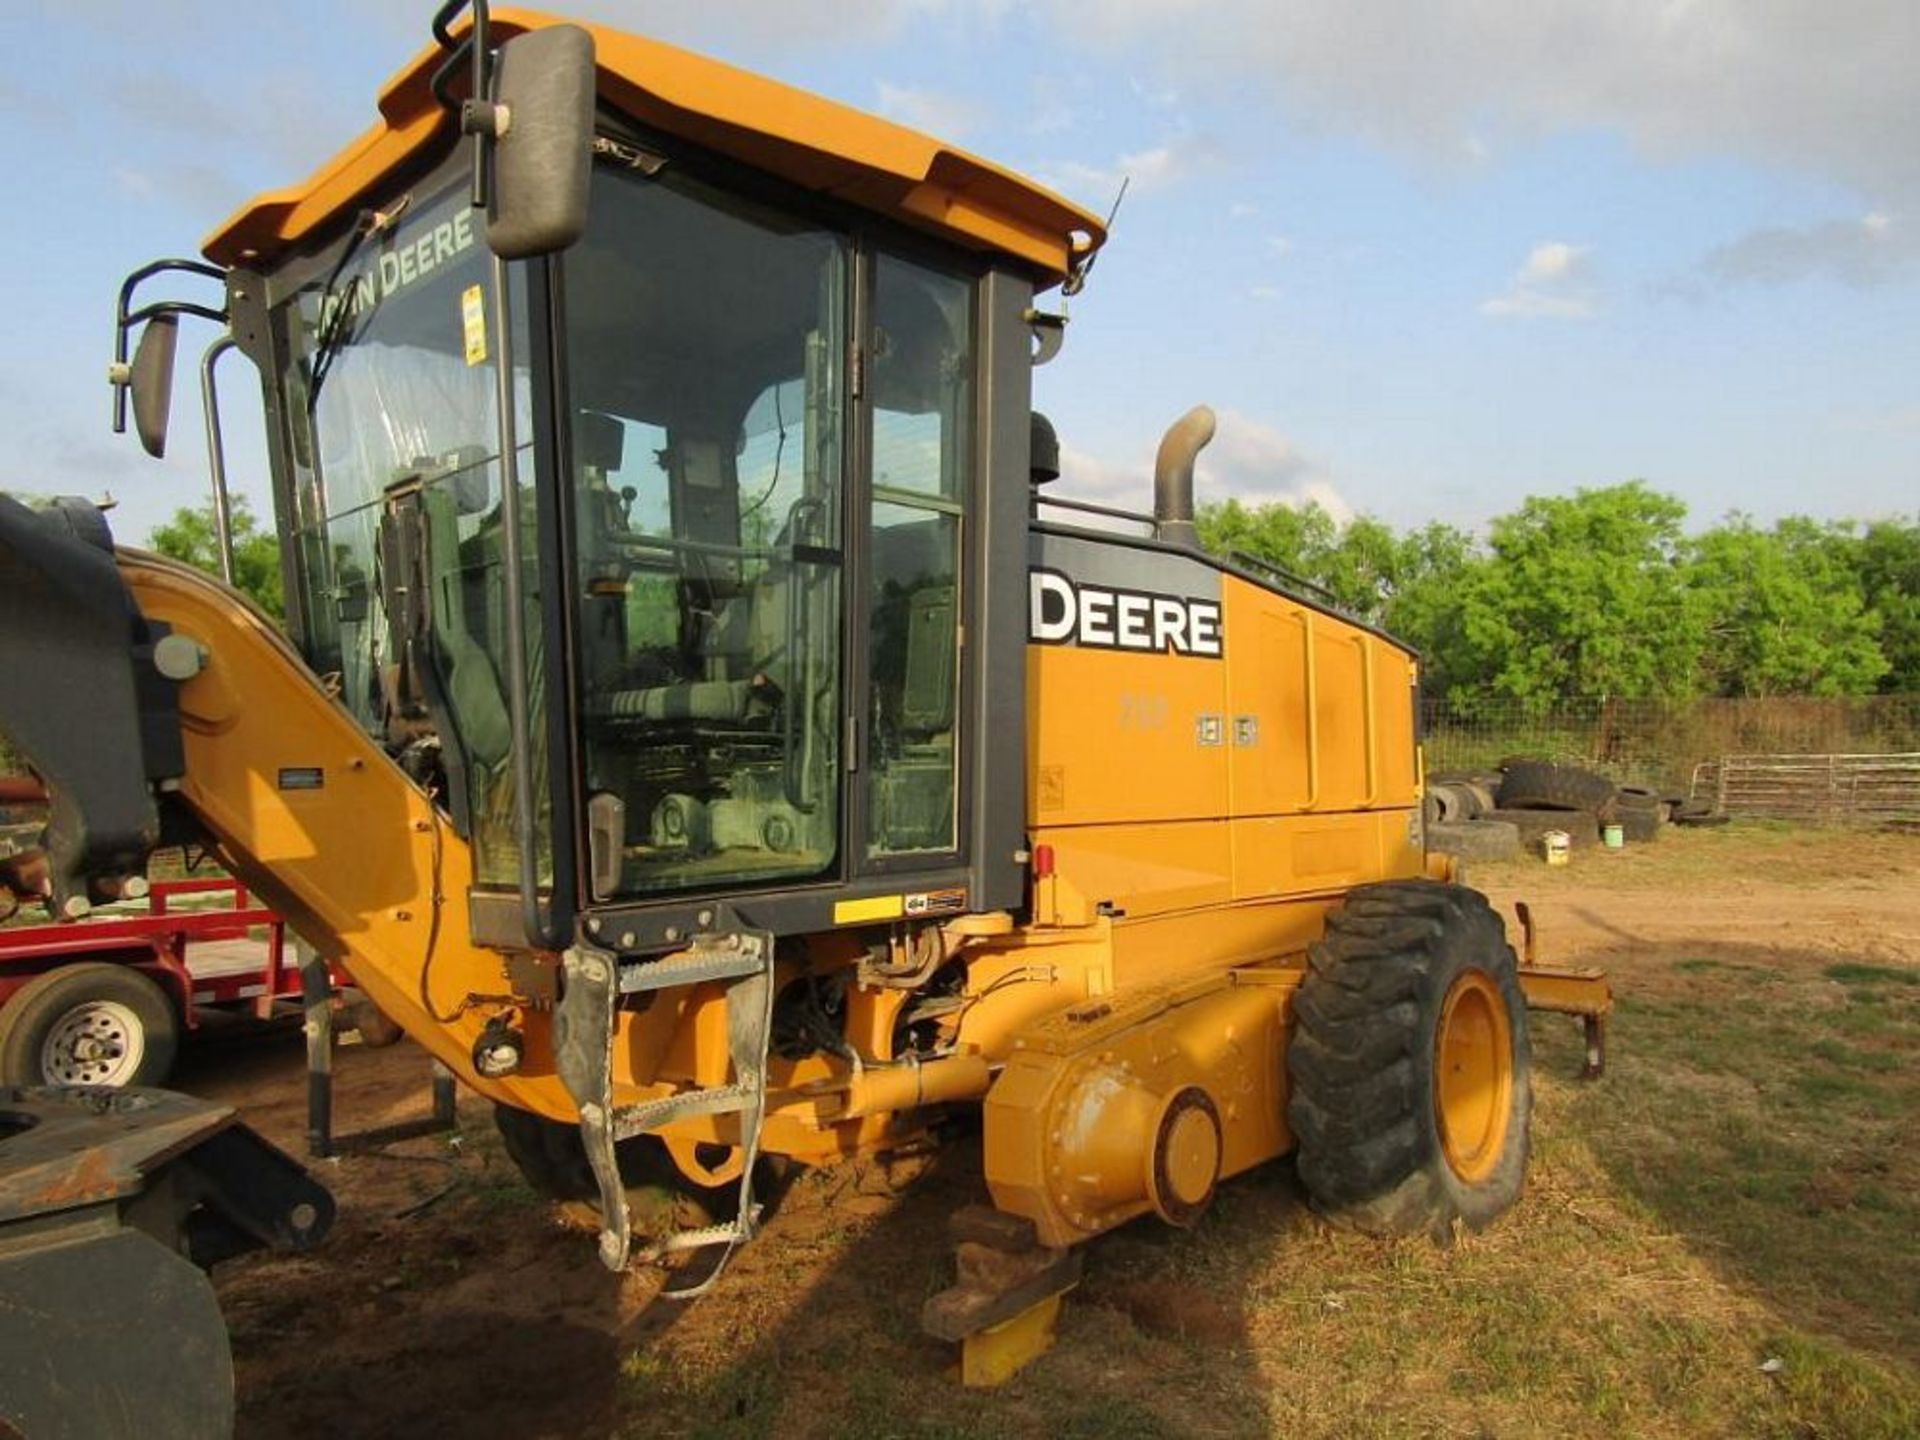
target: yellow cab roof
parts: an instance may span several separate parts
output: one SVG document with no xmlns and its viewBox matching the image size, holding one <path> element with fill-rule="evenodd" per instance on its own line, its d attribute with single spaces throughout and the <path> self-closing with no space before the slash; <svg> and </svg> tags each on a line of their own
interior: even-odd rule
<svg viewBox="0 0 1920 1440">
<path fill-rule="evenodd" d="M 650 39 L 592 25 L 602 100 L 645 124 L 779 176 L 981 250 L 1006 254 L 1037 268 L 1054 284 L 1106 239 L 1100 218 L 1005 169 L 914 130 L 745 71 Z M 204 254 L 218 264 L 265 264 L 320 234 L 446 141 L 453 122 L 430 93 L 429 80 L 446 53 L 431 46 L 387 82 L 378 99 L 379 122 L 300 185 L 259 195 L 205 240 Z M 537 12 L 500 8 L 491 17 L 496 44 L 518 33 L 566 22 Z"/>
</svg>

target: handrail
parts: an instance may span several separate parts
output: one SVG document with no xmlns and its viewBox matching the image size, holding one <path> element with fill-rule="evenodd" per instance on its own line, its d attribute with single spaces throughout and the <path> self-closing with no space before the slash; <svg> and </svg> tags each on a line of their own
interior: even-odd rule
<svg viewBox="0 0 1920 1440">
<path fill-rule="evenodd" d="M 1374 651 L 1374 638 L 1370 635 L 1357 637 L 1361 650 L 1363 669 L 1363 695 L 1366 779 L 1365 806 L 1372 806 L 1377 800 L 1380 786 L 1379 779 L 1378 713 L 1375 702 L 1376 682 Z"/>
<path fill-rule="evenodd" d="M 222 355 L 238 347 L 229 332 L 217 338 L 204 353 L 201 364 L 203 413 L 215 514 L 215 539 L 222 578 L 229 585 L 235 584 L 235 574 L 231 508 L 215 378 L 215 366 Z"/>
<path fill-rule="evenodd" d="M 1036 493 L 1034 502 L 1036 506 L 1052 507 L 1124 520 L 1151 527 L 1156 524 L 1154 516 L 1088 501 L 1076 500 Z"/>
<path fill-rule="evenodd" d="M 1305 677 L 1307 715 L 1306 734 L 1307 754 L 1308 793 L 1305 810 L 1317 808 L 1320 792 L 1320 750 L 1318 740 L 1317 665 L 1314 619 L 1315 612 L 1304 608 L 1300 613 L 1304 637 Z"/>
<path fill-rule="evenodd" d="M 501 448 L 503 589 L 506 608 L 506 649 L 509 726 L 522 923 L 527 940 L 535 949 L 554 950 L 564 948 L 568 938 L 553 931 L 541 914 L 539 899 L 539 860 L 529 707 L 524 588 L 524 547 L 521 525 L 522 496 L 519 488 L 511 311 L 508 263 L 496 253 L 491 263 L 496 341 L 496 401 Z M 560 876 L 555 876 L 556 900 Z"/>
<path fill-rule="evenodd" d="M 1330 605 L 1339 607 L 1338 599 L 1330 589 L 1251 552 L 1236 548 L 1229 552 L 1229 559 L 1235 563 L 1257 570 L 1282 583 L 1318 596 Z"/>
</svg>

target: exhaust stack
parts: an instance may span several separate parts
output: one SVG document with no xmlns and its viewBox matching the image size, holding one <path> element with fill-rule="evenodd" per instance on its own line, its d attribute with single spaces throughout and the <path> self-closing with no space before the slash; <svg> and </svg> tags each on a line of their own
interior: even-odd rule
<svg viewBox="0 0 1920 1440">
<path fill-rule="evenodd" d="M 1154 486 L 1155 535 L 1162 541 L 1190 548 L 1198 548 L 1197 531 L 1194 522 L 1193 471 L 1197 455 L 1215 437 L 1216 417 L 1212 408 L 1201 404 L 1188 412 L 1166 430 L 1156 456 Z"/>
</svg>

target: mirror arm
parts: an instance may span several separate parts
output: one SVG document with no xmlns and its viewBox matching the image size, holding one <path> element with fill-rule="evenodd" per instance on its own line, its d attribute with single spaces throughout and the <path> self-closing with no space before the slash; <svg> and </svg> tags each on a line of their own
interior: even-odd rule
<svg viewBox="0 0 1920 1440">
<path fill-rule="evenodd" d="M 500 130 L 495 113 L 498 109 L 488 101 L 491 54 L 490 18 L 487 0 L 446 0 L 434 16 L 430 26 L 435 40 L 448 53 L 430 79 L 430 90 L 442 107 L 458 115 L 460 134 L 475 136 L 470 202 L 475 209 L 487 205 L 487 146 Z M 463 60 L 470 62 L 468 98 L 456 104 L 451 92 L 452 80 Z M 466 36 L 456 39 L 451 32 L 452 21 L 464 10 L 472 9 L 472 24 Z"/>
<path fill-rule="evenodd" d="M 113 433 L 124 434 L 126 426 L 128 335 L 133 326 L 162 313 L 184 313 L 226 324 L 228 316 L 224 307 L 217 310 L 184 302 L 159 302 L 136 311 L 130 310 L 133 295 L 140 285 L 157 274 L 168 272 L 181 272 L 225 282 L 227 272 L 222 268 L 203 261 L 180 258 L 162 258 L 132 271 L 122 283 L 116 305 L 113 362 L 109 372 L 113 390 Z"/>
<path fill-rule="evenodd" d="M 188 315 L 223 324 L 229 319 L 227 310 L 183 301 L 159 301 L 133 312 L 128 316 L 127 323 L 129 330 L 160 315 Z"/>
</svg>

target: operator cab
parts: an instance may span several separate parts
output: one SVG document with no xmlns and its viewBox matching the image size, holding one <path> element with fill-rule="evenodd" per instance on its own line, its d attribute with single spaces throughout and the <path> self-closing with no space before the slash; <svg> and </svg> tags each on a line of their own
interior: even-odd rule
<svg viewBox="0 0 1920 1440">
<path fill-rule="evenodd" d="M 618 108 L 616 76 L 693 58 L 599 31 L 601 91 L 584 233 L 562 252 L 505 263 L 492 253 L 468 190 L 467 152 L 451 133 L 356 204 L 357 218 L 261 264 L 278 499 L 296 643 L 357 717 L 435 786 L 475 853 L 475 933 L 512 947 L 524 873 L 533 872 L 549 944 L 585 914 L 642 950 L 729 920 L 787 934 L 909 914 L 1010 907 L 1022 897 L 1025 806 L 1017 768 L 984 787 L 985 755 L 1024 747 L 1024 598 L 1033 294 L 1060 274 L 895 204 L 855 204 Z M 514 774 L 515 701 L 524 708 L 534 816 L 523 826 Z M 1044 195 L 1063 257 L 1092 220 Z M 908 135 L 951 171 L 955 154 L 883 122 L 843 112 L 891 142 Z M 503 417 L 516 437 L 517 494 L 509 497 L 500 462 Z M 517 625 L 507 555 L 523 554 Z M 524 689 L 514 695 L 514 645 L 523 645 Z"/>
</svg>

